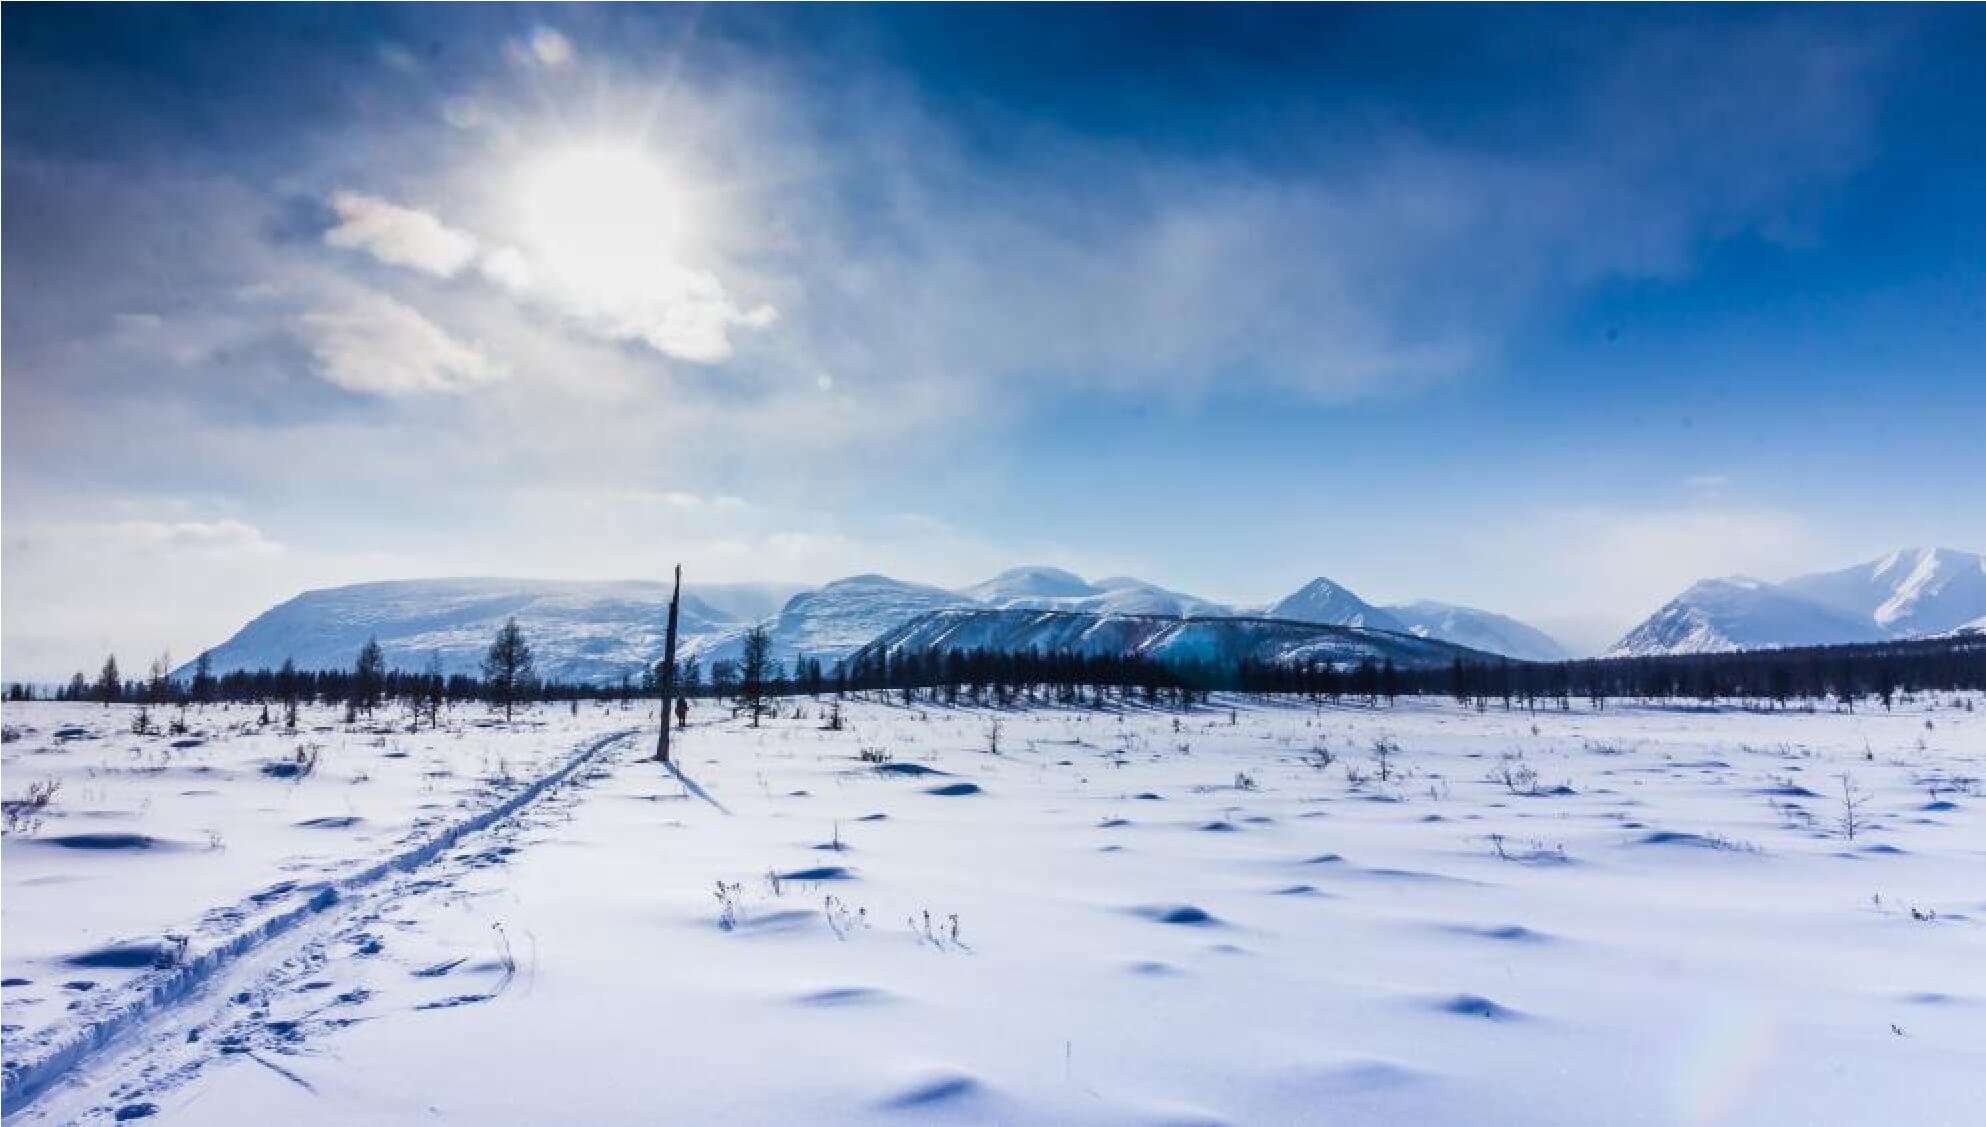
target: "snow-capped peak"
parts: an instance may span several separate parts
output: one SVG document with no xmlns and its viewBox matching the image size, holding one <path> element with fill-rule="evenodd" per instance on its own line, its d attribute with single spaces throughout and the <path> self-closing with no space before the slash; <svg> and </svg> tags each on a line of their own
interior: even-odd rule
<svg viewBox="0 0 1986 1127">
<path fill-rule="evenodd" d="M 1087 597 L 1099 593 L 1099 589 L 1072 572 L 1047 565 L 1029 565 L 1008 569 L 989 579 L 961 589 L 959 593 L 976 600 L 998 606 L 1016 599 Z"/>
<path fill-rule="evenodd" d="M 1269 617 L 1333 625 L 1355 626 L 1405 632 L 1406 625 L 1389 613 L 1366 602 L 1348 589 L 1326 578 L 1318 577 L 1297 591 L 1268 607 L 1264 613 Z"/>
</svg>

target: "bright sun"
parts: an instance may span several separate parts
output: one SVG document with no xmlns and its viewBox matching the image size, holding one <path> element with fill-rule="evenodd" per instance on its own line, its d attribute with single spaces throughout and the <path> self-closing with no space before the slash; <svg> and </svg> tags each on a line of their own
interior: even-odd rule
<svg viewBox="0 0 1986 1127">
<path fill-rule="evenodd" d="M 608 293 L 636 288 L 658 267 L 681 254 L 688 231 L 687 200 L 681 186 L 658 161 L 635 146 L 595 145 L 558 150 L 527 167 L 522 179 L 519 203 L 520 234 L 536 265 L 571 288 Z"/>
</svg>

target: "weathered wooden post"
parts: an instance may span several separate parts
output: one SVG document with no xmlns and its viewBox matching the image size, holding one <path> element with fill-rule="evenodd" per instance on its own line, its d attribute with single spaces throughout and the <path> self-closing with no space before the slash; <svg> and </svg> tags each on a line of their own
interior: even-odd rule
<svg viewBox="0 0 1986 1127">
<path fill-rule="evenodd" d="M 674 586 L 669 607 L 665 640 L 665 650 L 659 682 L 660 692 L 660 727 L 654 760 L 665 763 L 670 761 L 670 736 L 676 681 L 676 655 L 681 577 L 681 567 L 679 563 L 674 570 Z"/>
</svg>

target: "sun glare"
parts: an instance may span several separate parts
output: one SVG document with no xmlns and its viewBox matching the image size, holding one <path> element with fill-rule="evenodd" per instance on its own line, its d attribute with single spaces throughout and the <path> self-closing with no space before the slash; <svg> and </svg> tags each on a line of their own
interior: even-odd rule
<svg viewBox="0 0 1986 1127">
<path fill-rule="evenodd" d="M 600 145 L 560 150 L 528 166 L 522 179 L 519 201 L 520 234 L 535 264 L 568 286 L 583 290 L 612 291 L 637 287 L 652 271 L 680 255 L 687 232 L 686 199 L 681 186 L 655 158 L 632 146 Z"/>
</svg>

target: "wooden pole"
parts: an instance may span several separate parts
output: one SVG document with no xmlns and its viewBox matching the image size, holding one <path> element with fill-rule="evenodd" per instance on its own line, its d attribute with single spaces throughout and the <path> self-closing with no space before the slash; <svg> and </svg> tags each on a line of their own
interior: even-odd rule
<svg viewBox="0 0 1986 1127">
<path fill-rule="evenodd" d="M 655 759 L 666 764 L 670 759 L 670 738 L 676 682 L 676 655 L 681 577 L 681 567 L 679 563 L 674 570 L 674 586 L 669 607 L 665 640 L 665 651 L 660 678 L 660 727 Z"/>
</svg>

